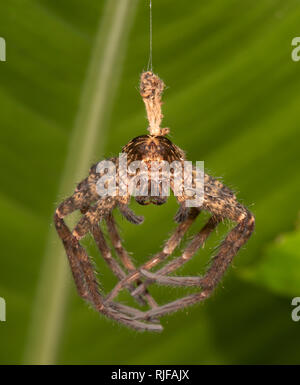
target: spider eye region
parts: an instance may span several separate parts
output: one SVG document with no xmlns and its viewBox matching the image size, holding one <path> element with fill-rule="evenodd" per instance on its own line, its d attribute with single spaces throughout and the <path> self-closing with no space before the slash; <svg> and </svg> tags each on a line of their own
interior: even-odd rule
<svg viewBox="0 0 300 385">
<path fill-rule="evenodd" d="M 135 197 L 136 202 L 143 206 L 146 205 L 152 204 L 160 206 L 161 205 L 167 202 L 168 197 L 166 196 L 153 196 L 155 197 L 149 196 L 139 196 Z"/>
</svg>

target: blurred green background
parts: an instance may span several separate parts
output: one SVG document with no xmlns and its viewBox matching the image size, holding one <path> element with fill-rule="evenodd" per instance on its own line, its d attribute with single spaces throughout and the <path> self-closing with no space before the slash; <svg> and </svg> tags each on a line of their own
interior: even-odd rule
<svg viewBox="0 0 300 385">
<path fill-rule="evenodd" d="M 0 62 L 1 191 L 0 196 L 1 229 L 0 294 L 7 302 L 7 322 L 0 322 L 0 363 L 119 364 L 279 364 L 299 364 L 300 324 L 291 320 L 292 298 L 300 296 L 299 165 L 299 148 L 300 64 L 291 60 L 291 40 L 300 34 L 300 0 L 216 0 L 204 1 L 153 0 L 153 67 L 168 86 L 164 96 L 164 126 L 170 127 L 172 140 L 186 151 L 190 160 L 205 160 L 205 170 L 238 192 L 239 199 L 256 215 L 256 230 L 249 242 L 239 253 L 222 283 L 211 298 L 203 304 L 163 318 L 164 331 L 160 334 L 140 333 L 129 330 L 98 315 L 77 296 L 61 244 L 53 230 L 52 215 L 57 204 L 72 192 L 77 182 L 87 174 L 91 163 L 117 153 L 133 137 L 145 133 L 147 125 L 144 108 L 138 92 L 139 75 L 147 66 L 149 51 L 149 0 L 2 0 L 0 4 L 0 36 L 7 40 L 7 62 Z M 118 216 L 118 221 L 127 249 L 132 252 L 137 263 L 141 263 L 158 250 L 175 225 L 172 220 L 176 207 L 175 199 L 161 207 L 131 205 L 147 218 L 143 226 L 135 227 Z M 200 274 L 230 225 L 223 225 L 180 274 Z M 98 265 L 99 277 L 107 292 L 116 282 L 88 238 L 85 243 Z M 160 303 L 185 294 L 183 290 L 159 286 L 151 291 Z M 205 219 L 200 219 L 191 231 L 197 231 Z M 125 293 L 119 299 L 129 303 Z"/>
</svg>

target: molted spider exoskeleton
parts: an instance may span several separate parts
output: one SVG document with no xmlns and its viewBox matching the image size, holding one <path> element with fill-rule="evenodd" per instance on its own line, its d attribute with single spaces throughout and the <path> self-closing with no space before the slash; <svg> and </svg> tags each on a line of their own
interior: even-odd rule
<svg viewBox="0 0 300 385">
<path fill-rule="evenodd" d="M 109 164 L 113 166 L 114 173 L 108 175 L 106 167 L 99 167 L 102 163 L 92 166 L 88 177 L 79 183 L 73 195 L 60 204 L 55 213 L 54 220 L 58 234 L 64 245 L 77 289 L 80 296 L 92 304 L 97 311 L 121 323 L 138 330 L 161 331 L 162 327 L 158 322 L 159 317 L 204 300 L 211 294 L 221 279 L 233 258 L 241 247 L 249 238 L 254 228 L 254 217 L 243 205 L 238 202 L 233 192 L 217 180 L 206 174 L 202 175 L 202 189 L 201 200 L 196 199 L 197 194 L 189 194 L 184 183 L 182 188 L 177 188 L 178 180 L 182 182 L 188 176 L 193 190 L 197 192 L 198 171 L 196 167 L 191 168 L 189 173 L 185 171 L 184 166 L 186 161 L 184 152 L 164 136 L 170 131 L 160 127 L 162 119 L 161 106 L 161 95 L 165 85 L 153 72 L 144 72 L 141 76 L 140 92 L 145 104 L 149 123 L 149 134 L 134 138 L 123 148 L 122 153 L 126 160 L 126 168 L 121 167 L 120 157 L 109 159 Z M 173 191 L 179 204 L 179 209 L 174 219 L 179 225 L 165 244 L 162 250 L 141 266 L 137 268 L 122 244 L 113 215 L 113 210 L 118 208 L 124 217 L 133 224 L 141 224 L 144 218 L 134 214 L 128 206 L 132 195 L 140 205 L 151 204 L 161 205 L 167 201 L 169 187 Z M 204 276 L 182 277 L 169 275 L 190 260 L 220 222 L 226 218 L 236 223 L 236 227 L 231 230 L 220 246 Z M 119 281 L 110 293 L 105 297 L 100 293 L 93 266 L 80 241 L 90 231 L 104 259 Z M 164 305 L 159 306 L 148 292 L 148 286 L 154 283 L 164 285 L 200 287 L 200 291 Z M 211 216 L 207 223 L 194 237 L 184 250 L 181 256 L 168 261 L 176 247 L 180 244 L 183 237 L 202 210 L 210 212 Z M 114 301 L 121 289 L 127 289 L 140 305 L 149 305 L 149 309 L 145 312 Z M 105 221 L 112 244 L 121 261 L 122 265 L 114 259 L 99 225 L 100 221 Z M 64 217 L 79 209 L 83 215 L 72 231 L 65 225 Z M 156 177 L 153 176 L 153 164 L 158 165 Z M 166 263 L 153 273 L 152 268 Z M 196 204 L 187 204 L 192 201 Z"/>
</svg>

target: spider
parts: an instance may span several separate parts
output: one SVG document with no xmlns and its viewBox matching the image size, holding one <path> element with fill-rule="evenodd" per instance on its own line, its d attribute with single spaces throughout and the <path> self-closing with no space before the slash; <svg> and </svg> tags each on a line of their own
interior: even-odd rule
<svg viewBox="0 0 300 385">
<path fill-rule="evenodd" d="M 178 226 L 160 251 L 140 267 L 136 267 L 132 259 L 123 246 L 112 211 L 118 208 L 123 216 L 130 222 L 137 225 L 143 223 L 143 217 L 137 215 L 128 207 L 133 193 L 129 188 L 122 195 L 120 187 L 128 173 L 118 173 L 117 177 L 108 178 L 107 170 L 101 169 L 96 164 L 91 167 L 88 177 L 79 183 L 73 195 L 63 201 L 56 210 L 54 220 L 57 232 L 63 243 L 79 295 L 93 306 L 97 311 L 114 320 L 127 326 L 138 330 L 161 331 L 162 327 L 158 322 L 159 317 L 204 300 L 209 297 L 216 287 L 236 254 L 249 238 L 254 228 L 254 217 L 242 204 L 238 202 L 234 193 L 219 181 L 204 173 L 204 194 L 201 204 L 191 207 L 186 203 L 194 197 L 184 189 L 176 196 L 179 206 L 178 211 L 174 218 Z M 134 162 L 139 161 L 140 167 L 130 174 L 129 181 L 139 180 L 139 185 L 144 187 L 144 194 L 133 195 L 135 199 L 140 205 L 151 204 L 160 205 L 165 203 L 168 198 L 163 193 L 161 178 L 157 183 L 158 191 L 154 197 L 150 190 L 151 175 L 145 184 L 142 176 L 148 175 L 151 162 L 178 162 L 182 164 L 186 161 L 184 152 L 167 138 L 168 128 L 160 128 L 163 115 L 161 111 L 161 96 L 165 86 L 162 80 L 152 72 L 148 71 L 141 74 L 140 92 L 145 104 L 149 126 L 149 134 L 139 136 L 130 141 L 122 150 L 122 154 L 127 156 L 127 167 L 133 166 Z M 219 247 L 206 272 L 203 277 L 172 276 L 171 274 L 190 260 L 199 248 L 203 246 L 208 237 L 225 218 L 236 223 Z M 100 291 L 93 265 L 86 251 L 80 242 L 88 233 L 92 235 L 105 261 L 119 281 L 108 295 L 104 296 Z M 148 286 L 154 284 L 190 287 L 199 287 L 200 291 L 163 305 L 159 306 L 148 291 Z M 194 237 L 186 247 L 180 256 L 167 261 L 177 247 L 192 224 L 203 210 L 212 214 L 206 224 Z M 127 289 L 137 302 L 142 305 L 148 305 L 149 310 L 144 311 L 113 301 L 122 289 Z M 76 210 L 82 212 L 82 217 L 71 232 L 63 219 Z M 99 194 L 97 183 L 106 175 L 104 186 L 115 184 L 115 194 Z M 108 233 L 120 263 L 113 257 L 100 226 L 101 221 L 106 223 Z M 120 172 L 120 158 L 112 158 L 108 161 Z M 170 179 L 170 188 L 175 193 L 174 172 L 171 168 Z M 197 170 L 194 166 L 191 172 L 192 185 L 195 186 Z M 152 269 L 164 262 L 154 273 Z"/>
</svg>

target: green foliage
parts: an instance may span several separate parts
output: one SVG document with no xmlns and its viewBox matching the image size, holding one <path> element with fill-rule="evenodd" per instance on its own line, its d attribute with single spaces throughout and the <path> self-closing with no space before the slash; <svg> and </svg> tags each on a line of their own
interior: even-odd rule
<svg viewBox="0 0 300 385">
<path fill-rule="evenodd" d="M 244 271 L 244 277 L 256 282 L 265 287 L 268 288 L 276 293 L 292 297 L 295 293 L 300 292 L 300 233 L 299 230 L 279 236 L 275 242 L 267 246 L 265 253 L 261 260 L 254 267 Z"/>
<path fill-rule="evenodd" d="M 95 99 L 86 89 L 86 74 L 96 55 L 100 68 L 108 54 L 104 47 L 112 47 L 115 28 L 112 22 L 116 9 L 107 10 L 107 1 L 88 0 L 9 0 L 0 3 L 0 34 L 7 42 L 7 62 L 0 62 L 1 189 L 0 194 L 1 229 L 0 294 L 7 302 L 7 321 L 0 324 L 0 363 L 41 362 L 38 352 L 50 342 L 54 344 L 47 362 L 68 363 L 118 363 L 122 364 L 187 363 L 299 363 L 300 325 L 291 320 L 291 298 L 299 295 L 299 233 L 286 234 L 282 243 L 275 245 L 275 239 L 292 231 L 299 208 L 299 140 L 300 64 L 291 60 L 291 39 L 299 34 L 300 3 L 296 0 L 269 0 L 153 1 L 153 67 L 169 87 L 164 94 L 164 126 L 170 127 L 172 140 L 186 151 L 190 160 L 204 160 L 206 169 L 212 175 L 222 177 L 225 183 L 237 191 L 239 199 L 255 213 L 257 226 L 250 242 L 241 250 L 228 274 L 212 298 L 203 304 L 163 319 L 164 332 L 159 335 L 136 333 L 113 323 L 98 315 L 78 298 L 68 270 L 57 264 L 64 256 L 59 239 L 50 236 L 54 207 L 70 193 L 82 175 L 88 172 L 87 164 L 117 153 L 133 137 L 146 132 L 145 110 L 137 90 L 139 75 L 148 62 L 148 1 L 129 2 L 135 17 L 132 24 L 129 17 L 116 25 L 120 28 L 132 27 L 129 36 L 113 54 L 116 61 L 108 69 L 109 86 L 115 87 L 116 92 L 107 91 L 107 116 L 99 120 L 99 130 L 88 152 L 84 152 L 83 144 L 90 133 L 85 123 L 78 128 L 79 114 L 88 109 Z M 143 207 L 132 204 L 136 211 L 146 217 L 145 225 L 136 227 L 118 218 L 125 244 L 139 264 L 160 248 L 174 225 L 172 218 L 177 208 L 172 199 L 164 207 Z M 220 230 L 181 272 L 185 274 L 200 273 L 229 226 L 223 225 Z M 90 246 L 90 252 L 98 263 L 99 277 L 107 292 L 115 282 L 94 248 Z M 174 295 L 184 295 L 179 289 L 158 288 L 153 291 L 160 303 Z M 99 27 L 108 32 L 106 39 L 98 40 Z M 54 264 L 45 276 L 45 257 Z M 192 228 L 195 232 L 203 222 L 203 218 Z M 106 107 L 105 97 L 99 104 L 99 109 Z M 45 327 L 47 319 L 51 328 L 51 335 Z M 121 0 L 108 1 L 116 4 Z"/>
</svg>

